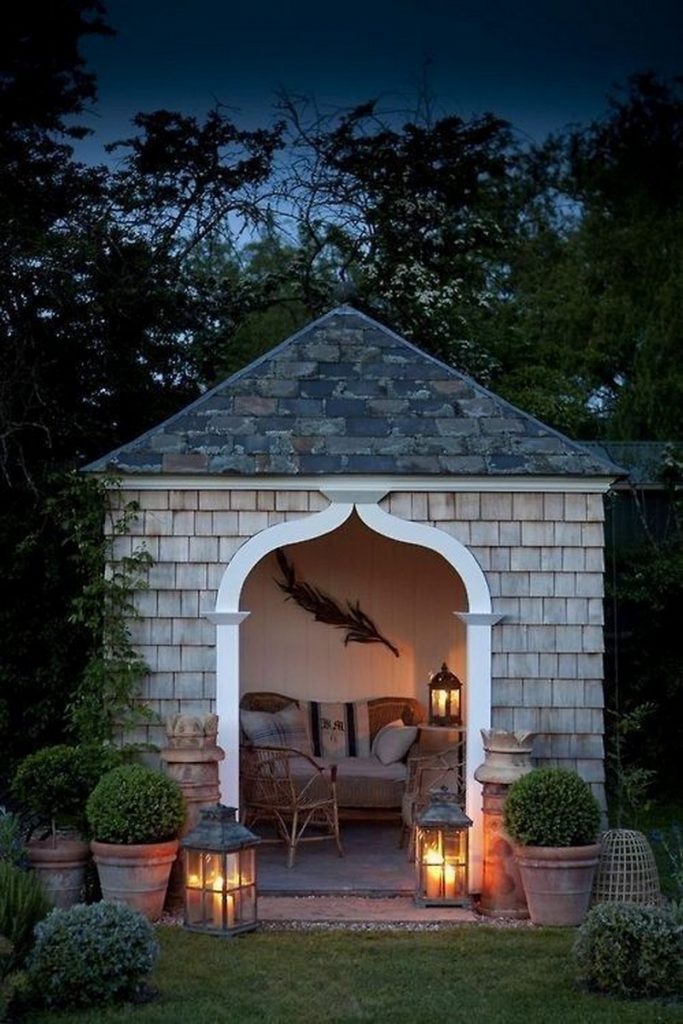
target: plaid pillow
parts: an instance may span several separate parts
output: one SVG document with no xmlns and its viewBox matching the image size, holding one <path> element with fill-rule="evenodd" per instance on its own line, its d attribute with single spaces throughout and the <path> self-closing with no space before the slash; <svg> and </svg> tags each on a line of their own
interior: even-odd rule
<svg viewBox="0 0 683 1024">
<path fill-rule="evenodd" d="M 351 756 L 370 757 L 370 736 L 368 706 L 367 702 L 352 702 L 322 703 L 310 701 L 311 729 L 314 756 L 337 760 Z"/>
<path fill-rule="evenodd" d="M 306 712 L 293 703 L 275 713 L 241 710 L 240 715 L 241 726 L 248 739 L 256 746 L 291 747 L 309 755 L 313 753 Z"/>
</svg>

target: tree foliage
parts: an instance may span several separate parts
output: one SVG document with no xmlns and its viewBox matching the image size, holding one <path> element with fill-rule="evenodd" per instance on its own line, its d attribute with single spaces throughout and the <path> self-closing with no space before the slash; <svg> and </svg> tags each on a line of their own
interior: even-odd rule
<svg viewBox="0 0 683 1024">
<path fill-rule="evenodd" d="M 683 432 L 683 323 L 681 309 L 681 282 L 683 278 L 683 176 L 683 84 L 680 79 L 665 83 L 650 74 L 631 78 L 627 90 L 612 97 L 605 118 L 551 140 L 529 158 L 526 175 L 529 198 L 510 261 L 509 292 L 500 306 L 501 319 L 494 318 L 491 345 L 502 366 L 497 383 L 502 392 L 540 415 L 558 409 L 551 422 L 577 436 L 606 436 L 618 439 L 678 440 Z"/>
<path fill-rule="evenodd" d="M 683 508 L 680 501 L 683 482 L 683 458 L 680 449 L 670 448 L 661 467 L 661 483 L 669 508 L 668 520 L 658 533 L 650 529 L 643 515 L 642 544 L 620 545 L 616 535 L 608 536 L 606 623 L 610 639 L 606 670 L 606 696 L 609 745 L 608 778 L 613 794 L 614 811 L 627 818 L 638 812 L 646 791 L 657 777 L 659 791 L 676 796 L 678 774 L 678 752 L 683 741 L 683 676 L 678 639 L 678 625 L 683 598 Z"/>
<path fill-rule="evenodd" d="M 471 339 L 471 311 L 489 302 L 494 279 L 493 269 L 504 247 L 505 233 L 514 216 L 513 148 L 508 124 L 489 114 L 466 121 L 452 114 L 427 124 L 410 119 L 398 127 L 379 112 L 376 101 L 366 103 L 339 115 L 321 115 L 308 104 L 285 96 L 282 100 L 292 158 L 282 190 L 309 251 L 311 266 L 325 252 L 337 265 L 340 277 L 354 281 L 357 300 L 425 347 L 460 368 L 486 376 L 488 357 Z"/>
<path fill-rule="evenodd" d="M 10 12 L 0 52 L 0 320 L 3 372 L 0 384 L 0 481 L 2 486 L 0 567 L 5 583 L 0 611 L 4 652 L 0 669 L 0 730 L 8 762 L 41 742 L 62 740 L 70 722 L 65 709 L 83 705 L 80 678 L 92 658 L 92 644 L 103 641 L 100 627 L 77 616 L 65 629 L 63 613 L 102 568 L 73 537 L 74 520 L 61 514 L 71 501 L 86 524 L 93 525 L 92 496 L 64 484 L 64 471 L 132 438 L 198 394 L 200 378 L 191 340 L 210 318 L 215 302 L 213 276 L 196 272 L 189 259 L 209 235 L 220 232 L 224 245 L 234 245 L 236 233 L 261 219 L 256 193 L 266 181 L 279 130 L 240 131 L 218 110 L 201 121 L 161 111 L 136 118 L 134 136 L 119 147 L 116 167 L 89 167 L 75 161 L 71 141 L 85 133 L 76 123 L 96 94 L 94 76 L 85 70 L 78 46 L 85 35 L 109 33 L 102 6 L 93 0 L 36 0 Z M 97 533 L 101 530 L 101 504 L 96 504 Z"/>
</svg>

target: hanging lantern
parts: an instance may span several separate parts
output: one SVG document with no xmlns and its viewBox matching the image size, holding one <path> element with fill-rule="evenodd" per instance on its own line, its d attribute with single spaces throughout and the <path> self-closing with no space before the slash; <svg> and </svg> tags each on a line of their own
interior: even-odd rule
<svg viewBox="0 0 683 1024">
<path fill-rule="evenodd" d="M 429 685 L 429 724 L 440 726 L 458 726 L 462 725 L 461 702 L 462 683 L 448 668 L 444 661 L 440 671 L 431 677 Z"/>
<path fill-rule="evenodd" d="M 472 822 L 459 805 L 455 794 L 444 787 L 431 791 L 429 803 L 416 817 L 416 840 L 415 845 L 416 883 L 415 900 L 418 906 L 463 906 L 469 903 L 467 885 L 467 856 L 468 838 L 467 829 L 472 826 Z"/>
<path fill-rule="evenodd" d="M 181 841 L 184 860 L 185 894 L 185 909 L 184 926 L 189 930 L 227 936 L 255 929 L 257 925 L 255 846 L 261 841 L 236 820 L 236 809 L 219 805 L 200 810 L 200 820 L 193 830 Z"/>
</svg>

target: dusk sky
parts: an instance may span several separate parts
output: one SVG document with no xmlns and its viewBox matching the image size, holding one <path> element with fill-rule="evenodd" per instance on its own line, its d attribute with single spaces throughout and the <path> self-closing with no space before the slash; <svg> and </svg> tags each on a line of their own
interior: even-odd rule
<svg viewBox="0 0 683 1024">
<path fill-rule="evenodd" d="M 97 73 L 100 93 L 99 116 L 90 122 L 102 142 L 126 134 L 133 113 L 163 107 L 200 115 L 219 102 L 235 110 L 234 118 L 247 128 L 268 122 L 277 89 L 314 95 L 324 111 L 379 96 L 385 109 L 414 110 L 425 63 L 429 61 L 429 84 L 436 114 L 455 113 L 465 117 L 488 110 L 511 121 L 518 130 L 537 141 L 568 123 L 593 119 L 604 110 L 606 94 L 631 73 L 651 69 L 663 75 L 683 74 L 683 3 L 679 0 L 578 0 L 564 4 L 538 0 L 473 2 L 469 0 L 346 0 L 341 4 L 294 0 L 290 4 L 268 0 L 112 0 L 106 5 L 117 37 L 87 41 L 85 50 L 91 69 Z M 89 144 L 94 157 L 97 142 Z"/>
</svg>

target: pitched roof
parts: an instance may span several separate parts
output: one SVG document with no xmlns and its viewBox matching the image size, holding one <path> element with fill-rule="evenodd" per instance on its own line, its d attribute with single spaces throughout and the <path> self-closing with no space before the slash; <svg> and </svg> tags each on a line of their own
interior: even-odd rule
<svg viewBox="0 0 683 1024">
<path fill-rule="evenodd" d="M 204 475 L 327 475 L 334 474 L 488 476 L 569 475 L 613 477 L 619 468 L 529 416 L 358 311 L 342 306 L 321 317 L 160 425 L 86 467 L 91 471 L 115 470 L 124 474 L 190 473 Z"/>
</svg>

